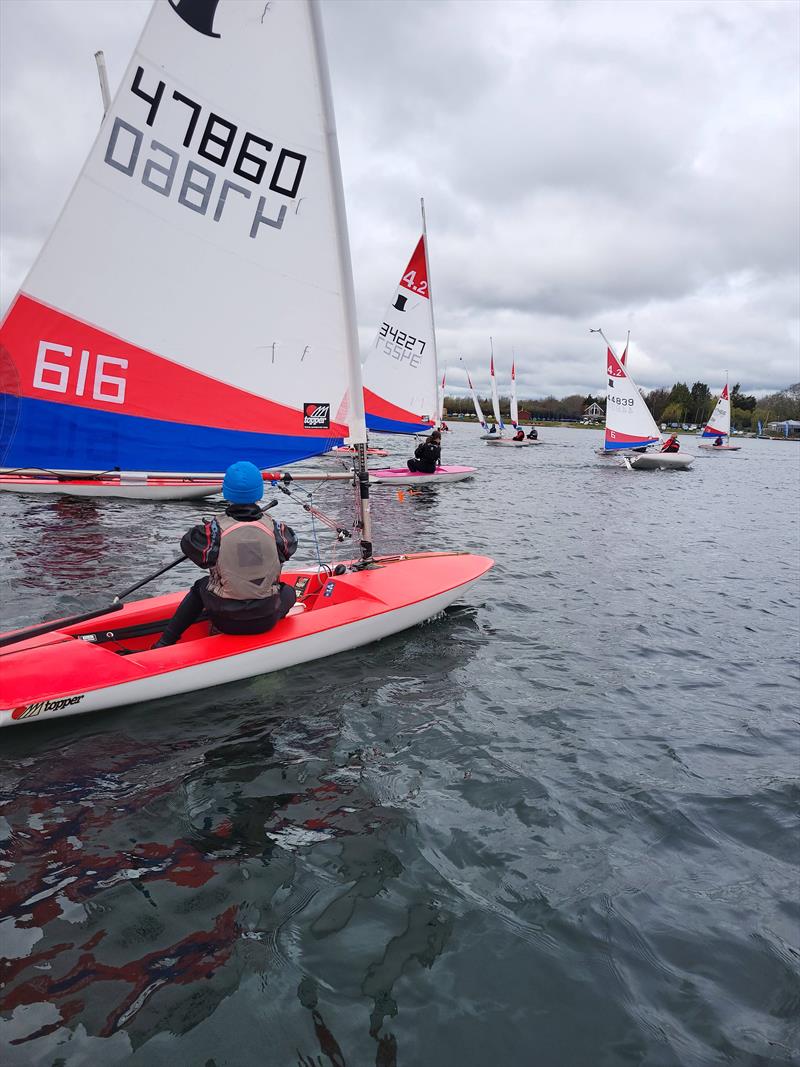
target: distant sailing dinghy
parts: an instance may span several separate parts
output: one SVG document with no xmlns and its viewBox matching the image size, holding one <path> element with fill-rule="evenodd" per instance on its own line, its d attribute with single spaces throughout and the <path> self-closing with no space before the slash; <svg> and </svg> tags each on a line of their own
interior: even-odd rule
<svg viewBox="0 0 800 1067">
<path fill-rule="evenodd" d="M 424 205 L 421 201 L 423 231 L 406 269 L 402 275 L 373 345 L 364 363 L 364 399 L 368 430 L 409 435 L 432 432 L 441 421 L 444 379 L 440 392 L 425 221 Z M 405 468 L 370 469 L 370 481 L 376 484 L 433 484 L 460 481 L 471 477 L 477 470 L 472 467 L 442 465 L 432 474 L 416 474 Z"/>
<path fill-rule="evenodd" d="M 629 469 L 639 470 L 670 469 L 688 469 L 695 457 L 682 453 L 665 453 L 651 448 L 660 444 L 660 432 L 646 403 L 626 368 L 608 345 L 607 354 L 608 389 L 606 413 L 605 452 L 620 454 Z"/>
<path fill-rule="evenodd" d="M 52 299 L 66 277 L 37 265 L 35 293 L 18 298 L 10 321 L 35 329 L 38 345 L 27 347 L 21 327 L 12 340 L 15 361 L 32 373 L 21 376 L 19 445 L 36 450 L 35 462 L 53 460 L 24 420 L 53 420 L 53 438 L 66 450 L 75 429 L 73 454 L 89 460 L 92 446 L 80 432 L 86 412 L 93 427 L 111 435 L 97 447 L 137 455 L 125 420 L 131 419 L 147 457 L 158 457 L 157 445 L 203 470 L 209 455 L 240 458 L 319 452 L 346 436 L 356 448 L 357 514 L 361 559 L 317 569 L 286 568 L 281 579 L 295 586 L 299 604 L 265 635 L 233 636 L 212 632 L 208 621 L 199 621 L 170 647 L 152 648 L 180 600 L 181 593 L 122 604 L 141 582 L 94 612 L 0 636 L 0 726 L 36 722 L 198 690 L 309 662 L 395 634 L 441 612 L 493 565 L 489 558 L 453 552 L 373 557 L 362 384 L 344 200 L 319 6 L 316 2 L 224 0 L 215 34 L 198 33 L 190 5 L 157 0 L 90 161 L 92 187 L 80 185 L 66 212 L 119 211 L 122 228 L 88 233 L 89 255 L 69 243 L 80 259 L 58 313 Z M 86 325 L 104 301 L 107 297 L 117 313 L 117 338 Z M 92 271 L 92 257 L 100 262 L 118 246 L 124 251 L 116 266 L 128 283 L 123 294 L 114 270 Z M 67 251 L 59 226 L 46 251 L 65 268 Z M 203 369 L 168 361 L 161 350 L 196 356 Z M 45 382 L 56 400 L 27 395 L 29 382 Z M 274 360 L 262 350 L 270 337 L 280 338 Z M 258 359 L 244 372 L 238 356 Z M 335 663 L 319 675 L 335 676 Z"/>
<path fill-rule="evenodd" d="M 539 444 L 539 439 L 530 439 L 526 437 L 521 440 L 494 435 L 490 435 L 484 438 L 486 442 L 494 445 L 518 448 Z M 518 400 L 517 402 L 515 367 L 515 361 L 512 359 L 511 378 L 510 415 L 512 425 L 516 433 L 522 428 L 519 423 Z"/>
<path fill-rule="evenodd" d="M 491 399 L 494 419 L 495 433 L 486 432 L 481 435 L 481 439 L 494 444 L 499 443 L 503 436 L 505 430 L 505 426 L 500 411 L 497 385 L 493 355 L 493 342 L 490 337 L 491 354 L 490 355 L 490 375 Z"/>
<path fill-rule="evenodd" d="M 715 452 L 737 451 L 742 446 L 730 444 L 730 401 L 728 387 L 728 383 L 726 382 L 709 421 L 704 428 L 701 435 L 703 440 L 699 443 L 698 447 Z M 722 439 L 722 443 L 718 445 L 708 442 L 712 439 Z"/>
</svg>

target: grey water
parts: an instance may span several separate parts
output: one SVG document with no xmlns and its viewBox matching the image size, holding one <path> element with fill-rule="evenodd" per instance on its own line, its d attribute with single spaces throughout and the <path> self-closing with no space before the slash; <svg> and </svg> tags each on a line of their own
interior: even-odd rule
<svg viewBox="0 0 800 1067">
<path fill-rule="evenodd" d="M 682 441 L 698 457 L 689 472 L 632 472 L 593 455 L 597 432 L 543 428 L 541 445 L 520 450 L 489 447 L 460 425 L 445 439 L 445 460 L 480 467 L 474 481 L 411 492 L 375 488 L 376 547 L 381 551 L 461 548 L 492 555 L 496 567 L 442 616 L 379 644 L 280 673 L 183 697 L 0 732 L 0 943 L 4 989 L 0 1018 L 0 1061 L 5 1065 L 353 1067 L 590 1067 L 800 1063 L 798 616 L 800 444 L 746 439 L 739 453 L 707 454 Z M 1 496 L 3 629 L 94 606 L 174 556 L 181 531 L 214 507 Z M 304 560 L 341 558 L 326 530 L 287 500 L 277 512 L 300 532 Z M 350 518 L 351 489 L 322 484 L 312 497 L 325 511 Z M 190 580 L 188 563 L 142 593 L 179 589 Z"/>
</svg>

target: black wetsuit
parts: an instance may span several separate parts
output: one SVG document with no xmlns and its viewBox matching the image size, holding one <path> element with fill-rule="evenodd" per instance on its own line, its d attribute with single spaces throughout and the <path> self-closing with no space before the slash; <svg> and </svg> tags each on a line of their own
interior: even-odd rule
<svg viewBox="0 0 800 1067">
<path fill-rule="evenodd" d="M 419 473 L 434 474 L 441 459 L 441 451 L 440 446 L 431 442 L 426 440 L 415 449 L 415 458 L 407 460 L 407 465 L 410 471 Z"/>
</svg>

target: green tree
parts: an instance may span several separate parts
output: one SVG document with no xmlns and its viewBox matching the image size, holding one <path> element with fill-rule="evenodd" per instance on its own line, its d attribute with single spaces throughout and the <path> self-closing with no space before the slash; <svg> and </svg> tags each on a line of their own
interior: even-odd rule
<svg viewBox="0 0 800 1067">
<path fill-rule="evenodd" d="M 663 388 L 659 388 L 650 391 L 646 396 L 645 399 L 656 422 L 662 421 L 663 417 L 663 413 L 669 401 L 669 391 Z"/>
<path fill-rule="evenodd" d="M 707 383 L 695 382 L 692 387 L 690 395 L 691 401 L 689 409 L 690 421 L 699 425 L 705 423 L 710 415 L 715 403 Z"/>
<path fill-rule="evenodd" d="M 674 384 L 669 394 L 668 401 L 668 406 L 676 406 L 679 410 L 680 414 L 667 421 L 674 421 L 681 422 L 685 421 L 687 414 L 692 403 L 692 398 L 691 393 L 686 383 L 679 382 Z M 662 416 L 666 421 L 666 413 Z"/>
<path fill-rule="evenodd" d="M 740 392 L 740 385 L 736 382 L 730 394 L 731 407 L 741 409 L 751 413 L 755 411 L 757 401 L 755 396 L 749 395 L 745 395 Z"/>
</svg>

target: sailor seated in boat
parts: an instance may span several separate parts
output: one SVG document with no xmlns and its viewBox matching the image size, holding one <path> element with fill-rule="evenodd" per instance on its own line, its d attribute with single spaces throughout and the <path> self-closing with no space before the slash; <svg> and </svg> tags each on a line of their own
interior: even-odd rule
<svg viewBox="0 0 800 1067">
<path fill-rule="evenodd" d="M 678 439 L 677 434 L 673 433 L 662 446 L 660 450 L 663 453 L 678 453 L 680 446 Z"/>
<path fill-rule="evenodd" d="M 713 443 L 713 447 L 722 447 L 723 443 L 723 439 L 722 436 L 718 436 Z"/>
<path fill-rule="evenodd" d="M 493 434 L 497 432 L 497 428 L 495 423 L 490 423 L 488 433 Z"/>
<path fill-rule="evenodd" d="M 441 436 L 439 431 L 433 431 L 426 440 L 415 448 L 415 457 L 407 461 L 409 472 L 431 474 L 435 473 L 441 458 Z"/>
<path fill-rule="evenodd" d="M 538 432 L 535 426 L 532 426 L 527 436 L 529 440 L 538 440 Z"/>
<path fill-rule="evenodd" d="M 297 550 L 297 538 L 291 527 L 265 518 L 256 502 L 263 497 L 264 485 L 260 470 L 250 462 L 242 461 L 231 465 L 225 475 L 222 490 L 228 505 L 225 512 L 191 528 L 181 539 L 181 550 L 196 565 L 210 571 L 209 576 L 198 580 L 181 603 L 154 648 L 175 644 L 187 628 L 193 624 L 205 610 L 214 628 L 222 633 L 240 635 L 265 633 L 289 612 L 296 600 L 294 587 L 280 582 L 281 567 Z"/>
<path fill-rule="evenodd" d="M 524 441 L 525 437 L 524 432 L 521 427 L 518 427 L 513 437 L 513 441 Z"/>
</svg>

